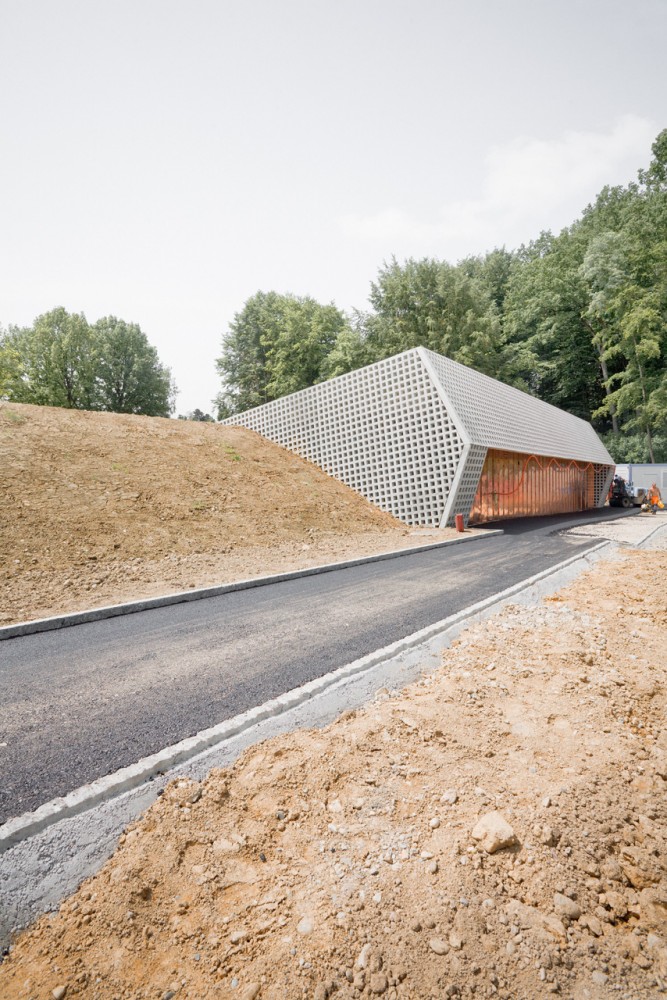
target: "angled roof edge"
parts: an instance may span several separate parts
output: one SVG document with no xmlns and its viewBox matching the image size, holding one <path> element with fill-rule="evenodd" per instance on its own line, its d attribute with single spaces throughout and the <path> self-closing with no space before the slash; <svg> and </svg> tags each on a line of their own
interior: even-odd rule
<svg viewBox="0 0 667 1000">
<path fill-rule="evenodd" d="M 475 445 L 518 453 L 541 455 L 613 466 L 614 461 L 590 423 L 518 389 L 426 348 L 419 346 L 407 350 L 272 401 L 258 405 L 226 419 L 223 424 L 241 423 L 255 411 L 273 411 L 291 397 L 311 396 L 317 403 L 319 394 L 335 383 L 353 382 L 360 371 L 384 366 L 394 359 L 412 355 L 417 357 L 456 429 L 464 445 Z"/>
<path fill-rule="evenodd" d="M 429 356 L 432 352 L 420 346 L 414 349 L 429 374 L 434 385 L 465 447 L 468 448 L 472 443 L 471 439 L 464 422 L 458 412 L 436 372 L 430 360 Z"/>
<path fill-rule="evenodd" d="M 418 348 L 424 363 L 441 388 L 441 396 L 465 430 L 465 437 L 473 443 L 495 449 L 521 453 L 541 455 L 613 466 L 614 460 L 589 422 L 527 393 L 426 348 Z"/>
</svg>

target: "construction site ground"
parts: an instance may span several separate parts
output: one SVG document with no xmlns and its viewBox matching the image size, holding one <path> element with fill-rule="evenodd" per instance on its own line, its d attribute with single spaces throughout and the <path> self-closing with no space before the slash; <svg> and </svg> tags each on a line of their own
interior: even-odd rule
<svg viewBox="0 0 667 1000">
<path fill-rule="evenodd" d="M 254 1000 L 485 997 L 525 1000 L 554 995 L 581 1000 L 653 998 L 667 992 L 667 736 L 664 729 L 667 670 L 667 545 L 663 529 L 641 550 L 626 546 L 536 607 L 511 606 L 495 617 L 469 627 L 443 655 L 441 664 L 405 690 L 381 688 L 365 709 L 347 712 L 326 728 L 279 736 L 249 748 L 229 769 L 213 771 L 204 781 L 173 781 L 145 814 L 124 831 L 114 856 L 73 895 L 18 937 L 0 967 L 0 997 L 68 997 Z M 657 526 L 666 515 L 628 518 L 630 533 L 640 518 Z M 623 543 L 623 525 L 613 529 Z"/>
<path fill-rule="evenodd" d="M 311 464 L 247 430 L 207 423 L 70 410 L 0 402 L 0 565 L 0 625 L 71 612 L 360 557 L 455 537 L 455 529 L 410 529 Z"/>
</svg>

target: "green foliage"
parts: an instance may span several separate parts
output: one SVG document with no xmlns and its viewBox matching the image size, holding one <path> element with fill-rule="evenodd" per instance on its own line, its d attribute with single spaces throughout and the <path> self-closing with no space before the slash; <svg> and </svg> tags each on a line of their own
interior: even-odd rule
<svg viewBox="0 0 667 1000">
<path fill-rule="evenodd" d="M 665 364 L 667 353 L 667 130 L 653 143 L 654 161 L 628 188 L 606 187 L 572 227 L 556 237 L 543 233 L 538 243 L 520 253 L 520 264 L 512 271 L 505 306 L 505 327 L 510 340 L 523 337 L 533 357 L 532 371 L 538 395 L 595 422 L 603 432 L 611 427 L 614 443 L 644 441 L 641 451 L 652 462 L 657 452 L 653 440 L 667 428 L 667 386 Z"/>
<path fill-rule="evenodd" d="M 523 345 L 522 362 L 524 379 L 534 393 L 542 399 L 586 419 L 590 418 L 591 410 L 601 404 L 603 395 L 595 347 L 583 315 L 587 300 L 585 287 L 579 272 L 584 247 L 582 241 L 566 230 L 559 238 L 547 233 L 541 234 L 537 241 L 521 251 L 522 261 L 513 271 L 505 299 L 504 327 L 509 342 Z"/>
<path fill-rule="evenodd" d="M 160 363 L 156 349 L 150 344 L 138 325 L 109 316 L 97 321 L 93 329 L 97 353 L 96 374 L 97 408 L 114 412 L 166 416 L 173 412 L 176 392 L 170 370 Z"/>
<path fill-rule="evenodd" d="M 513 253 L 502 248 L 452 264 L 434 259 L 385 262 L 371 286 L 369 312 L 355 312 L 348 321 L 333 305 L 324 307 L 310 300 L 258 291 L 231 323 L 218 364 L 224 387 L 216 402 L 220 418 L 416 346 L 424 346 L 535 394 L 540 398 L 595 423 L 614 455 L 643 455 L 650 461 L 663 453 L 667 421 L 667 128 L 655 139 L 650 165 L 626 186 L 605 187 L 577 221 L 558 235 L 546 232 Z"/>
<path fill-rule="evenodd" d="M 197 422 L 215 422 L 213 417 L 209 414 L 202 411 L 198 408 L 194 410 L 185 415 L 179 414 L 178 417 L 179 420 L 189 420 Z"/>
<path fill-rule="evenodd" d="M 633 185 L 630 198 L 624 199 L 622 211 L 614 216 L 617 228 L 603 230 L 590 238 L 582 269 L 590 291 L 587 313 L 596 328 L 594 339 L 608 370 L 605 376 L 606 400 L 592 416 L 607 415 L 613 408 L 627 433 L 642 433 L 648 460 L 655 461 L 654 437 L 667 427 L 667 187 L 659 182 L 662 167 L 655 163 L 642 176 L 646 181 L 643 187 Z M 603 215 L 604 221 L 609 222 L 605 204 Z"/>
<path fill-rule="evenodd" d="M 248 300 L 240 313 L 236 314 L 223 343 L 222 355 L 215 363 L 223 382 L 223 389 L 214 402 L 218 411 L 218 419 L 224 419 L 226 415 L 244 410 L 268 401 L 267 341 L 271 342 L 277 337 L 279 328 L 279 296 L 275 293 L 259 292 Z"/>
<path fill-rule="evenodd" d="M 375 312 L 365 318 L 366 342 L 372 360 L 377 360 L 412 347 L 423 346 L 509 383 L 524 385 L 520 372 L 520 350 L 507 342 L 493 293 L 504 296 L 504 289 L 493 280 L 491 268 L 485 273 L 486 260 L 468 261 L 456 266 L 430 259 L 410 260 L 401 265 L 395 260 L 381 269 L 376 282 L 372 284 L 370 300 Z"/>
<path fill-rule="evenodd" d="M 369 364 L 375 360 L 372 350 L 372 345 L 368 343 L 364 329 L 364 316 L 357 312 L 353 318 L 352 324 L 343 327 L 338 334 L 332 348 L 323 360 L 320 372 L 321 379 L 323 380 L 338 376 Z"/>
<path fill-rule="evenodd" d="M 508 289 L 510 278 L 515 267 L 517 256 L 503 248 L 494 250 L 483 256 L 473 256 L 464 259 L 459 266 L 469 277 L 475 279 L 494 303 L 498 311 L 502 313 Z"/>
<path fill-rule="evenodd" d="M 12 327 L 0 336 L 0 394 L 13 401 L 72 408 L 167 416 L 173 411 L 175 388 L 169 370 L 160 363 L 156 352 L 138 326 L 108 316 L 91 327 L 83 314 L 70 314 L 60 307 L 38 317 L 31 328 Z"/>
<path fill-rule="evenodd" d="M 5 397 L 13 401 L 74 408 L 91 408 L 94 392 L 95 348 L 89 327 L 83 314 L 69 314 L 61 307 L 38 317 L 31 328 L 10 327 L 0 340 L 0 382 Z"/>
<path fill-rule="evenodd" d="M 605 446 L 613 457 L 615 464 L 638 463 L 648 463 L 652 461 L 648 450 L 646 434 L 642 433 L 628 433 L 616 434 L 608 432 L 600 435 Z M 667 462 L 667 434 L 656 434 L 653 439 L 654 462 L 661 463 Z"/>
<path fill-rule="evenodd" d="M 21 356 L 20 345 L 18 341 L 16 328 L 10 328 L 9 332 L 0 328 L 0 398 L 9 398 L 9 393 L 15 388 L 19 388 L 21 380 Z"/>
<path fill-rule="evenodd" d="M 241 312 L 236 314 L 223 341 L 222 353 L 216 364 L 224 387 L 214 402 L 219 419 L 313 384 L 323 377 L 323 363 L 347 324 L 345 317 L 334 305 L 321 305 L 311 298 L 260 291 L 249 299 Z"/>
<path fill-rule="evenodd" d="M 272 399 L 309 386 L 320 380 L 322 364 L 334 345 L 337 337 L 347 325 L 345 317 L 333 304 L 321 305 L 311 298 L 296 298 L 286 296 L 282 305 L 281 325 L 277 335 L 271 344 L 267 344 L 267 364 L 270 378 L 267 384 L 267 390 Z"/>
</svg>

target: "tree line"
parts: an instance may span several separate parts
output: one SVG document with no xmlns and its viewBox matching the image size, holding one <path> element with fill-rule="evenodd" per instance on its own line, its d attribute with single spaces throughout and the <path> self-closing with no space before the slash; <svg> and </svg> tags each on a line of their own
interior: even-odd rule
<svg viewBox="0 0 667 1000">
<path fill-rule="evenodd" d="M 167 417 L 174 411 L 176 388 L 170 370 L 160 362 L 157 352 L 138 325 L 112 316 L 105 317 L 90 325 L 82 313 L 70 313 L 59 307 L 36 318 L 31 327 L 10 326 L 8 330 L 0 332 L 0 396 L 18 402 L 92 410 L 99 410 Z"/>
<path fill-rule="evenodd" d="M 545 231 L 519 250 L 498 249 L 454 263 L 430 258 L 384 262 L 371 286 L 368 309 L 345 314 L 333 304 L 320 304 L 312 298 L 260 291 L 248 299 L 225 333 L 217 368 L 223 386 L 214 403 L 219 419 L 417 346 L 430 348 L 593 422 L 616 461 L 667 461 L 667 128 L 653 142 L 651 163 L 627 186 L 605 187 L 573 224 L 557 235 Z M 89 325 L 84 315 L 57 308 L 36 318 L 31 327 L 0 330 L 0 397 L 20 402 L 162 416 L 174 413 L 176 389 L 170 370 L 164 366 L 138 325 L 110 316 Z M 196 409 L 186 418 L 204 421 L 209 416 Z"/>
<path fill-rule="evenodd" d="M 219 419 L 416 346 L 430 348 L 593 422 L 616 461 L 667 461 L 667 128 L 654 140 L 650 165 L 628 186 L 605 187 L 572 225 L 555 235 L 547 231 L 516 251 L 499 249 L 452 264 L 436 259 L 385 262 L 371 286 L 370 309 L 346 315 L 333 304 L 321 305 L 311 298 L 260 291 L 247 301 L 226 332 L 217 366 L 223 387 L 215 402 Z"/>
</svg>

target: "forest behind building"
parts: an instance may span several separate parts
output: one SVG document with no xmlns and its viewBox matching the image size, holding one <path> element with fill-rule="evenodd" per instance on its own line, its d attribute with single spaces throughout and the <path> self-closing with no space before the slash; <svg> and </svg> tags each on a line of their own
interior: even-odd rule
<svg viewBox="0 0 667 1000">
<path fill-rule="evenodd" d="M 414 347 L 423 346 L 515 386 L 593 423 L 617 462 L 667 461 L 667 128 L 653 142 L 649 164 L 626 186 L 605 186 L 577 220 L 559 233 L 543 232 L 517 250 L 499 248 L 452 263 L 434 258 L 384 261 L 370 287 L 369 308 L 345 313 L 333 303 L 322 304 L 310 297 L 260 290 L 246 301 L 223 335 L 221 355 L 216 363 L 223 387 L 213 404 L 220 419 Z M 84 315 L 58 307 L 36 318 L 32 327 L 0 329 L 0 398 L 35 404 L 167 416 L 174 412 L 176 389 L 172 374 L 138 325 L 109 315 L 90 325 Z M 208 419 L 199 407 L 188 414 L 190 419 Z M 185 332 L 196 350 L 196 331 Z"/>
<path fill-rule="evenodd" d="M 247 301 L 226 332 L 217 364 L 223 387 L 216 401 L 219 419 L 414 347 L 425 346 L 593 422 L 616 461 L 667 461 L 667 128 L 654 141 L 650 164 L 627 186 L 604 187 L 576 221 L 558 234 L 543 232 L 527 245 L 513 251 L 501 248 L 453 263 L 432 258 L 385 261 L 371 285 L 370 309 L 346 315 L 333 304 L 322 305 L 311 298 L 260 291 Z"/>
</svg>

